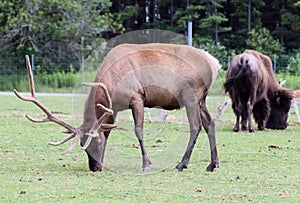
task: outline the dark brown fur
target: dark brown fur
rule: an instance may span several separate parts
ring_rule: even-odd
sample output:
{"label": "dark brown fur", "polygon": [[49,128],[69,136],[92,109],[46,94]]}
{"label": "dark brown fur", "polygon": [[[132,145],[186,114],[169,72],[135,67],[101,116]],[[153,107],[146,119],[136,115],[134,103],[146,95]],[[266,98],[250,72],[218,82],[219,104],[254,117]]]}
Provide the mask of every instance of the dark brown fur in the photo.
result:
{"label": "dark brown fur", "polygon": [[275,94],[272,94],[273,98],[272,96],[270,100],[271,102],[271,111],[270,116],[266,125],[267,128],[274,129],[285,129],[287,126],[288,113],[290,109],[291,103],[293,96],[292,91],[284,88],[279,87]]}
{"label": "dark brown fur", "polygon": [[[248,121],[248,129],[251,133],[254,131],[251,123],[251,114],[253,113],[255,121],[257,122],[259,130],[263,130],[265,127],[273,129],[285,129],[287,125],[288,110],[291,104],[292,95],[291,91],[278,86],[275,81],[272,69],[272,63],[270,58],[258,52],[251,50],[245,50],[242,54],[235,56],[232,60],[227,72],[226,79],[224,86],[226,92],[228,91],[233,103],[232,106],[237,118],[236,123],[233,130],[237,132],[240,130],[239,125],[239,118],[242,117],[242,130],[248,130],[246,125]],[[277,114],[283,114],[280,116]]]}

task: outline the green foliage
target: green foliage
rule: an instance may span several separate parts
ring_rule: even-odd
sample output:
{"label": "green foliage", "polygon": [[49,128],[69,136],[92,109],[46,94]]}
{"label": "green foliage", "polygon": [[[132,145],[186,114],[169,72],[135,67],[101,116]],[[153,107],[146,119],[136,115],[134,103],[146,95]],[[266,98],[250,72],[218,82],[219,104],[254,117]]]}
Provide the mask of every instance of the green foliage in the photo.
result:
{"label": "green foliage", "polygon": [[16,88],[20,91],[28,91],[28,79],[26,75],[23,76],[15,74],[13,75],[0,75],[0,91],[14,91],[12,90]]}
{"label": "green foliage", "polygon": [[271,56],[274,54],[279,54],[283,52],[285,50],[281,46],[278,40],[273,39],[273,38],[270,33],[266,28],[258,28],[251,30],[249,34],[250,34],[250,39],[246,41],[247,47],[248,49],[252,49],[263,53],[267,55]]}
{"label": "green foliage", "polygon": [[[113,14],[115,19],[118,21],[116,22],[123,22],[133,16],[137,13],[138,7],[137,5],[133,6],[126,6],[124,10],[121,12],[120,12]],[[121,32],[125,32],[125,28],[123,27],[119,27]],[[127,31],[131,31],[128,27]]]}
{"label": "green foliage", "polygon": [[188,21],[192,21],[199,20],[200,14],[198,13],[204,9],[204,7],[200,5],[191,5],[185,8],[181,8],[177,9],[173,17],[173,19],[180,28],[187,28],[187,23]]}
{"label": "green foliage", "polygon": [[300,76],[300,52],[299,52],[300,50],[298,50],[298,52],[292,56],[291,55],[288,61],[288,65],[286,69],[286,71],[292,75],[296,76]]}
{"label": "green foliage", "polygon": [[299,16],[300,10],[299,1],[296,2],[292,0],[287,0],[282,6],[280,9],[280,16],[279,14],[280,20],[280,27],[276,30],[279,34],[282,45],[289,47],[290,50],[299,48],[300,30],[300,14]]}
{"label": "green foliage", "polygon": [[[249,1],[237,0],[232,0],[231,2],[232,4],[230,5],[234,8],[232,13],[230,14],[231,16],[236,18],[237,23],[237,27],[242,33],[247,34],[248,20],[248,15],[249,15],[248,11]],[[264,1],[258,0],[251,0],[251,25],[249,26],[253,27],[253,25],[257,26],[261,26],[261,20],[260,18],[262,14],[260,10],[265,5]]]}
{"label": "green foliage", "polygon": [[199,21],[198,26],[199,29],[197,31],[200,35],[205,36],[209,39],[213,39],[216,43],[219,43],[219,33],[222,33],[227,32],[231,30],[231,27],[227,27],[221,26],[223,23],[228,21],[228,18],[222,13],[218,11],[224,8],[223,7],[222,3],[225,1],[221,0],[217,0],[209,1],[204,0],[199,2],[205,7],[205,12],[202,17]]}
{"label": "green foliage", "polygon": [[[288,64],[289,54],[280,54],[282,55],[277,55],[275,56],[276,58],[276,72],[279,73],[286,73],[286,68]],[[274,56],[272,57],[270,58],[273,59],[272,61],[274,62]]]}
{"label": "green foliage", "polygon": [[215,0],[213,1],[193,1],[189,2],[189,5],[185,7],[181,7],[176,10],[172,18],[172,22],[174,21],[178,27],[177,31],[185,31],[187,27],[187,22],[191,20],[194,24],[193,27],[195,35],[199,35],[206,41],[213,39],[216,43],[220,41],[219,40],[218,34],[223,32],[227,32],[231,30],[231,28],[222,26],[221,27],[222,23],[227,22],[228,18],[222,13],[217,10],[223,8],[222,2],[223,4],[224,0]]}
{"label": "green foliage", "polygon": [[71,88],[75,86],[75,82],[77,75],[70,72],[67,73],[63,72],[56,72],[52,74],[45,74],[36,76],[36,81],[42,86],[47,86],[55,88],[60,88],[64,87],[67,88]]}
{"label": "green foliage", "polygon": [[277,73],[276,76],[276,81],[277,81],[281,80],[279,79],[286,80],[286,84],[285,82],[284,87],[294,90],[298,90],[300,89],[299,76],[300,75],[293,75],[286,73]]}
{"label": "green foliage", "polygon": [[211,42],[213,41],[208,42],[204,42],[194,41],[194,46],[204,50],[208,52],[212,55],[219,60],[222,69],[227,70],[228,64],[228,60],[229,54],[226,49],[226,47],[221,45],[222,44]]}
{"label": "green foliage", "polygon": [[[33,53],[41,58],[39,64],[43,67],[49,67],[50,72],[65,70],[64,67],[59,67],[60,70],[53,70],[51,69],[61,63],[53,64],[53,62],[64,61],[73,61],[73,65],[78,67],[78,62],[82,54],[88,55],[93,49],[103,42],[101,35],[104,32],[123,32],[124,28],[119,20],[123,20],[125,17],[116,20],[113,14],[109,13],[109,9],[112,4],[110,0],[94,0],[90,1],[80,0],[81,1],[73,0],[69,1],[61,0],[37,0],[25,1],[14,0],[12,1],[2,1],[0,5],[1,16],[3,20],[0,26],[2,26],[1,46],[2,52],[0,56],[14,55],[19,57],[25,54]],[[68,63],[65,67],[69,67]]]}
{"label": "green foliage", "polygon": [[[278,54],[280,60],[292,50],[300,47],[300,5],[299,1],[288,0],[284,2],[280,0],[253,0],[249,1],[235,0],[228,1],[222,0],[177,0],[133,1],[105,0],[78,0],[52,0],[34,0],[28,1],[14,0],[0,2],[0,58],[11,56],[23,58],[25,54],[35,54],[37,63],[48,73],[64,71],[69,71],[70,63],[77,72],[80,67],[80,59],[82,55],[87,56],[106,40],[126,31],[131,31],[143,29],[161,29],[187,35],[187,21],[193,21],[193,33],[194,41],[198,44],[203,44],[213,42],[222,44],[228,50],[234,50],[239,53],[248,48],[254,49],[269,55]],[[18,72],[22,62],[17,61],[8,68],[1,67],[0,73],[10,74]],[[279,67],[280,71],[285,71],[286,59],[281,63],[285,66]]]}
{"label": "green foliage", "polygon": [[[52,74],[39,74],[34,76],[35,82],[36,90],[40,92],[50,91],[51,92],[55,91],[62,92],[70,92],[70,89],[74,88],[76,84],[76,82],[80,76],[77,72],[77,74],[70,72],[64,73],[66,72],[56,72]],[[11,90],[16,89],[19,91],[29,91],[29,88],[27,75],[21,75],[11,74],[13,75],[1,76],[0,77],[0,91],[13,91]]]}
{"label": "green foliage", "polygon": [[294,32],[300,32],[300,22],[299,9],[300,9],[299,2],[295,2],[290,0],[288,2],[287,0],[287,5],[288,5],[290,9],[286,8],[282,9],[281,12],[281,24],[287,28]]}
{"label": "green foliage", "polygon": [[[221,42],[229,49],[235,50],[238,52],[240,52],[247,48],[245,43],[249,36],[249,28],[251,29],[254,27],[263,27],[261,18],[262,14],[260,10],[264,8],[264,6],[269,6],[264,3],[266,1],[256,0],[247,1],[239,0],[233,0],[229,1],[226,8],[229,9],[230,12],[226,15],[228,19],[230,19],[231,33],[224,33],[221,37]],[[249,4],[251,1],[251,11],[249,14],[248,10]]]}

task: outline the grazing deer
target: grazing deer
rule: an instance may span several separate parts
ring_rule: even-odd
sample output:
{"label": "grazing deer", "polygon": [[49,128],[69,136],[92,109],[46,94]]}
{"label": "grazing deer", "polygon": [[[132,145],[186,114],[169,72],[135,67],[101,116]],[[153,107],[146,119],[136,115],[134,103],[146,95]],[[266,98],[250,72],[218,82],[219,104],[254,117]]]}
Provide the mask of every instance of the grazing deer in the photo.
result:
{"label": "grazing deer", "polygon": [[142,171],[149,171],[151,162],[145,148],[143,135],[144,107],[160,107],[167,110],[178,109],[182,107],[186,108],[190,131],[190,139],[183,157],[180,163],[175,167],[174,171],[181,171],[187,167],[190,158],[199,133],[203,126],[208,135],[211,153],[211,163],[207,166],[207,171],[213,171],[218,165],[218,159],[215,136],[215,127],[214,122],[209,113],[206,106],[206,98],[209,89],[215,80],[220,66],[217,60],[207,52],[191,47],[183,45],[163,44],[145,44],[141,45],[127,44],[123,44],[114,48],[108,53],[96,74],[94,82],[84,84],[92,87],[85,102],[83,124],[77,128],[73,127],[61,120],[53,116],[49,110],[36,98],[29,60],[26,56],[27,68],[30,80],[31,98],[24,97],[14,90],[15,93],[20,99],[33,102],[46,113],[47,118],[40,120],[27,116],[28,119],[34,122],[45,122],[49,121],[54,122],[66,128],[69,134],[67,137],[58,142],[52,142],[48,144],[57,146],[73,138],[72,144],[63,154],[71,152],[79,139],[88,156],[90,170],[95,171],[101,171],[105,149],[110,130],[115,127],[113,124],[118,112],[127,109],[131,109],[135,125],[135,133],[138,139],[140,145],[142,156]]}

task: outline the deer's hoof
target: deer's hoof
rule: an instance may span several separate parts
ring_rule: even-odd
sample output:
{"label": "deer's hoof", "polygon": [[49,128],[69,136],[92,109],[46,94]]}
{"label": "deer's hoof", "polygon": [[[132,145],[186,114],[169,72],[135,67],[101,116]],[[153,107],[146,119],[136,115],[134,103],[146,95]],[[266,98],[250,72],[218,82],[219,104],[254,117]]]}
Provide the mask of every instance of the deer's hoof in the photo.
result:
{"label": "deer's hoof", "polygon": [[[173,169],[173,172],[180,172],[180,170],[178,168],[175,168]],[[183,171],[181,170],[181,171]]]}
{"label": "deer's hoof", "polygon": [[188,165],[186,164],[181,163],[177,165],[173,170],[175,172],[183,171],[183,169],[187,169],[188,167]]}
{"label": "deer's hoof", "polygon": [[258,128],[260,131],[264,131],[265,130],[265,126],[261,125],[259,125]]}
{"label": "deer's hoof", "polygon": [[247,131],[248,130],[246,126],[242,126],[241,130],[243,131]]}
{"label": "deer's hoof", "polygon": [[219,164],[217,163],[210,163],[206,169],[206,171],[211,172],[213,172],[215,168],[219,168]]}
{"label": "deer's hoof", "polygon": [[145,173],[151,171],[151,167],[149,166],[144,167],[142,168],[142,172]]}
{"label": "deer's hoof", "polygon": [[233,128],[233,132],[239,132],[239,129],[237,128]]}
{"label": "deer's hoof", "polygon": [[250,128],[249,129],[250,134],[251,133],[255,132],[254,129]]}

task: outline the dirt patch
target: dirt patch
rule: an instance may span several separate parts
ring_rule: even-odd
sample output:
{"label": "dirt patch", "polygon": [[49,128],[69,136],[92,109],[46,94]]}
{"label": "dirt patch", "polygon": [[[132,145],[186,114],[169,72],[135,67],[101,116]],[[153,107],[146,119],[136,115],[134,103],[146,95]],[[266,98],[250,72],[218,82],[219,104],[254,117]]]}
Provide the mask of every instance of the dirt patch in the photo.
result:
{"label": "dirt patch", "polygon": [[289,147],[284,147],[276,145],[269,145],[268,147],[269,151],[271,149],[283,149],[292,150],[295,148]]}
{"label": "dirt patch", "polygon": [[268,148],[271,149],[283,149],[279,146],[275,145],[269,145]]}

